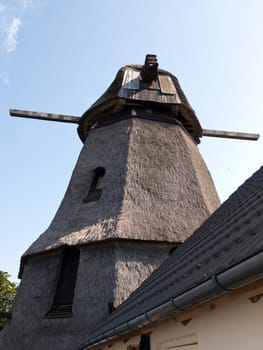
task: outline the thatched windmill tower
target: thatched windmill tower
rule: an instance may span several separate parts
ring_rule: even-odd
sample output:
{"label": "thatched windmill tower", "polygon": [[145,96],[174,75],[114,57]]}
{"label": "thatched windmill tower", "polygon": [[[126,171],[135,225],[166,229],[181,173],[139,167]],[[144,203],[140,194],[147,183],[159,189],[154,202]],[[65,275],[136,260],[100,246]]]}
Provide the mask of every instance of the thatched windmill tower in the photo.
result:
{"label": "thatched windmill tower", "polygon": [[64,198],[50,226],[29,248],[22,257],[20,275],[22,279],[10,322],[1,336],[1,349],[72,349],[107,318],[112,309],[118,307],[168,255],[169,251],[187,238],[220,204],[210,175],[197,147],[203,131],[176,78],[168,72],[160,70],[155,56],[148,55],[144,65],[130,65],[122,68],[104,95],[87,110],[81,118],[26,112],[19,113],[25,116],[77,122],[79,134],[84,144]]}

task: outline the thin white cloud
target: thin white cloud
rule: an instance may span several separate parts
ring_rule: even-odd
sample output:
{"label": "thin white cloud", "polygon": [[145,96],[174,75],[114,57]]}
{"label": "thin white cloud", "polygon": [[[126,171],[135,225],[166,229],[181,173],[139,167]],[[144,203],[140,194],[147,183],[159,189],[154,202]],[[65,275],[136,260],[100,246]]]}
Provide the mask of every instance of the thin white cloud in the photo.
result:
{"label": "thin white cloud", "polygon": [[8,55],[16,50],[18,43],[19,31],[21,27],[22,22],[26,13],[34,9],[39,0],[15,0],[12,4],[7,0],[0,0],[0,54],[4,55]]}
{"label": "thin white cloud", "polygon": [[13,0],[10,5],[10,0],[0,0],[0,80],[3,84],[7,85],[9,84],[8,73],[8,66],[9,56],[15,52],[19,44],[19,32],[23,23],[26,21],[27,15],[29,12],[33,13],[36,9],[41,8],[44,4],[44,0]]}
{"label": "thin white cloud", "polygon": [[25,11],[31,7],[33,7],[33,0],[22,0],[22,11]]}
{"label": "thin white cloud", "polygon": [[11,23],[7,31],[6,42],[6,52],[9,53],[14,52],[18,43],[18,33],[22,22],[21,22],[20,18],[16,17],[14,18],[13,18]]}

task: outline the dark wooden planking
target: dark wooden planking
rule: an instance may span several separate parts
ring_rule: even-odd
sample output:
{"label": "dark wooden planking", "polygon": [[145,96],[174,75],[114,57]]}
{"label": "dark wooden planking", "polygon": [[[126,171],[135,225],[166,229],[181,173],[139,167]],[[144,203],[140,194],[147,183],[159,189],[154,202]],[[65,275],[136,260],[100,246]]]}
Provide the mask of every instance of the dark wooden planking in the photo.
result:
{"label": "dark wooden planking", "polygon": [[80,117],[67,115],[50,113],[37,112],[20,110],[14,109],[10,109],[9,112],[11,116],[27,118],[44,120],[51,121],[55,121],[69,123],[73,123],[78,124],[80,119]]}
{"label": "dark wooden planking", "polygon": [[175,95],[176,93],[175,85],[174,84],[170,76],[163,75],[159,75],[159,79],[160,87],[162,93],[165,94]]}
{"label": "dark wooden planking", "polygon": [[228,131],[215,130],[203,129],[202,136],[216,137],[219,138],[228,138],[246,140],[254,140],[254,141],[258,140],[258,139],[260,135],[259,134],[249,133],[238,132]]}

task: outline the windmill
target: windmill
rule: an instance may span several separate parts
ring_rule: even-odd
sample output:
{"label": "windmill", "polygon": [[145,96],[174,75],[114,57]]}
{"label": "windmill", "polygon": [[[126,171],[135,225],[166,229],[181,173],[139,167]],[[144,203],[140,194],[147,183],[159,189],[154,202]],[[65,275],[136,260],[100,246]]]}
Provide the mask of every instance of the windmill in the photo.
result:
{"label": "windmill", "polygon": [[219,199],[210,174],[196,146],[202,136],[222,137],[252,140],[257,140],[260,135],[203,129],[198,120],[175,76],[165,70],[159,69],[156,55],[147,55],[144,65],[128,65],[121,68],[109,88],[81,117],[57,114],[26,111],[10,109],[11,116],[78,124],[78,135],[84,144],[64,197],[56,214],[47,230],[36,239],[21,258],[20,275],[22,280],[12,314],[11,321],[3,335],[4,349],[56,349],[75,348],[87,335],[92,333],[165,259],[175,249],[219,207]]}

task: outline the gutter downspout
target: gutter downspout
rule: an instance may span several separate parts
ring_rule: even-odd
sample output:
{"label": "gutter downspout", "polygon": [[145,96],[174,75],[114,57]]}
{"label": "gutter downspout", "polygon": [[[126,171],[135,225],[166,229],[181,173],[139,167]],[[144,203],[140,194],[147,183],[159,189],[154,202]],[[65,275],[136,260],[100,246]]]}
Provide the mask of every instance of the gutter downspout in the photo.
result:
{"label": "gutter downspout", "polygon": [[156,323],[182,312],[188,310],[197,304],[205,302],[217,296],[232,292],[236,289],[258,279],[263,277],[263,251],[222,272],[213,276],[208,280],[178,296],[173,298],[166,302],[120,325],[89,339],[87,342],[78,347],[78,350],[86,350],[93,346],[98,345],[127,333],[138,330],[152,323]]}

